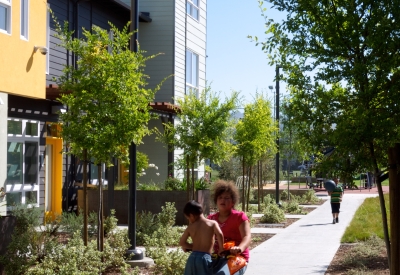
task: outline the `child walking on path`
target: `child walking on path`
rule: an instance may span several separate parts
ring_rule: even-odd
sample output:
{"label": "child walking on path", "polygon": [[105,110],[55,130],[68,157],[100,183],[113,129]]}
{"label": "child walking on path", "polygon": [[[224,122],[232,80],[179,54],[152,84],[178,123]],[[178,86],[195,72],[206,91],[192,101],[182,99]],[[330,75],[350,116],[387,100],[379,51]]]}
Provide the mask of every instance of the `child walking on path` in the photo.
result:
{"label": "child walking on path", "polygon": [[[185,206],[183,211],[185,216],[189,221],[189,224],[180,239],[180,245],[184,251],[192,251],[186,263],[184,275],[194,275],[198,274],[201,275],[212,274],[212,263],[211,254],[214,243],[214,236],[217,237],[218,244],[223,245],[223,234],[217,222],[215,221],[206,219],[203,214],[202,205],[195,201],[190,201]],[[192,240],[192,243],[188,243],[189,236]]]}
{"label": "child walking on path", "polygon": [[331,197],[331,205],[333,220],[333,224],[339,223],[339,219],[340,205],[342,200],[343,192],[343,188],[339,185],[338,184],[338,178],[333,178],[334,183],[335,181],[336,186],[333,191],[328,192],[328,193]]}

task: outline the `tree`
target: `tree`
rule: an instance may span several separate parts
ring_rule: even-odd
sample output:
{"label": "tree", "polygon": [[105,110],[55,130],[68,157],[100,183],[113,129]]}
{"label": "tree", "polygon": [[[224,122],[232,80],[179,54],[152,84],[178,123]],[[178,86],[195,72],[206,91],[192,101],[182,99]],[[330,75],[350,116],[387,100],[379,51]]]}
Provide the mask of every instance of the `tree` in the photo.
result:
{"label": "tree", "polygon": [[[358,0],[321,1],[297,0],[280,1],[270,0],[273,7],[288,14],[280,24],[266,18],[267,36],[266,41],[261,43],[263,51],[267,52],[271,64],[278,64],[286,69],[287,74],[281,78],[287,82],[291,92],[293,109],[296,114],[293,120],[300,125],[306,123],[308,127],[304,129],[298,128],[312,147],[321,152],[328,147],[335,147],[335,152],[328,158],[322,158],[321,163],[330,161],[332,171],[341,166],[343,171],[349,173],[358,169],[366,169],[374,171],[378,188],[387,250],[390,260],[390,244],[387,226],[386,212],[381,184],[381,174],[386,171],[388,161],[387,156],[388,147],[392,146],[399,138],[398,128],[400,116],[400,107],[398,100],[400,93],[400,57],[399,53],[400,37],[398,32],[400,25],[400,15],[397,2],[390,1]],[[262,8],[263,2],[259,2],[264,13],[267,8]],[[254,37],[258,45],[258,39]]]}
{"label": "tree", "polygon": [[[66,65],[62,74],[57,81],[63,94],[59,101],[67,106],[67,112],[60,114],[60,120],[63,124],[61,134],[70,149],[67,153],[75,155],[87,162],[92,157],[96,166],[104,163],[109,166],[113,157],[121,159],[128,163],[128,149],[132,141],[139,144],[144,136],[150,133],[147,124],[151,117],[149,110],[149,105],[159,87],[153,90],[146,88],[148,76],[143,72],[146,61],[155,56],[143,57],[143,51],[134,52],[130,51],[129,44],[132,33],[128,33],[128,25],[120,31],[110,23],[110,28],[114,38],[110,38],[106,30],[93,26],[92,30],[83,30],[83,39],[74,38],[68,28],[67,22],[62,29],[56,22],[60,46],[74,53],[77,58],[77,64]],[[102,250],[103,223],[102,186],[101,169],[99,169],[99,190],[100,194],[99,217],[99,250]],[[87,239],[87,235],[83,237]]]}
{"label": "tree", "polygon": [[[266,153],[274,153],[276,149],[275,141],[276,137],[273,133],[277,130],[272,120],[270,103],[261,96],[263,95],[257,95],[254,103],[246,105],[244,109],[244,117],[236,125],[236,129],[233,138],[236,143],[236,148],[235,155],[241,159],[242,159],[243,171],[243,179],[244,179],[246,166],[247,166],[248,176],[251,176],[251,167],[257,163]],[[248,198],[250,190],[247,191],[247,200],[246,200],[244,180],[243,181],[242,188],[242,210],[245,211],[245,202],[250,200]],[[248,189],[250,187],[251,178],[249,179]]]}
{"label": "tree", "polygon": [[[175,149],[182,149],[187,161],[186,163],[187,169],[192,168],[192,174],[193,176],[194,165],[205,159],[209,159],[213,163],[219,164],[222,161],[228,159],[232,151],[233,146],[230,142],[231,118],[231,113],[238,107],[238,93],[233,92],[230,98],[226,98],[222,103],[220,99],[209,87],[201,92],[199,96],[192,90],[183,98],[176,99],[180,109],[177,114],[178,122],[176,125],[169,123],[165,124],[165,129],[164,134],[161,138]],[[193,190],[192,197],[194,199],[194,182],[192,178],[192,189],[189,185],[191,180],[187,171],[188,199],[191,197],[190,190]]]}

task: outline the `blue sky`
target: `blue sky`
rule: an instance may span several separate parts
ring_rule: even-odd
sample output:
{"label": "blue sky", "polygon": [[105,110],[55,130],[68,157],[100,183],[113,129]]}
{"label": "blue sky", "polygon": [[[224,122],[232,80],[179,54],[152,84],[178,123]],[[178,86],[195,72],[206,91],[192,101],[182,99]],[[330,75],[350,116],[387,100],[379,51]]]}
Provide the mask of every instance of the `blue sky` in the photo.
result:
{"label": "blue sky", "polygon": [[[265,21],[258,6],[258,0],[232,0],[228,1],[216,0],[209,0],[207,3],[207,51],[206,78],[209,84],[211,81],[211,89],[216,92],[220,92],[222,97],[230,96],[232,90],[239,91],[240,95],[244,97],[245,102],[253,102],[257,91],[262,92],[272,101],[273,95],[267,87],[271,85],[275,88],[275,68],[268,65],[267,55],[263,53],[260,46],[255,46],[255,43],[250,41],[247,35],[258,36],[260,41],[265,41]],[[283,16],[277,11],[271,10],[267,10],[267,14],[277,20]],[[281,94],[285,93],[284,85],[281,81],[280,86]]]}

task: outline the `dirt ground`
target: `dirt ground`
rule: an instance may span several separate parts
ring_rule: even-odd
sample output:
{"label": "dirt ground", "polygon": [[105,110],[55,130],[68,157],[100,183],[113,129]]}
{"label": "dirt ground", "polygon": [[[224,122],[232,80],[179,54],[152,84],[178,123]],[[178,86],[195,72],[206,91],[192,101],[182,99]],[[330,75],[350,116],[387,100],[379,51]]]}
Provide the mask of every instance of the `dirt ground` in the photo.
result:
{"label": "dirt ground", "polygon": [[[350,270],[357,270],[357,267],[349,265],[345,264],[344,261],[347,257],[348,253],[354,246],[354,244],[342,244],[339,248],[329,266],[325,274],[326,275],[343,275],[351,273]],[[356,274],[381,275],[390,275],[386,254],[387,256],[386,250],[382,249],[380,257],[376,257],[369,259],[359,259],[359,262],[366,260],[367,263],[363,266],[358,267],[361,273]],[[364,274],[361,270],[369,272]]]}

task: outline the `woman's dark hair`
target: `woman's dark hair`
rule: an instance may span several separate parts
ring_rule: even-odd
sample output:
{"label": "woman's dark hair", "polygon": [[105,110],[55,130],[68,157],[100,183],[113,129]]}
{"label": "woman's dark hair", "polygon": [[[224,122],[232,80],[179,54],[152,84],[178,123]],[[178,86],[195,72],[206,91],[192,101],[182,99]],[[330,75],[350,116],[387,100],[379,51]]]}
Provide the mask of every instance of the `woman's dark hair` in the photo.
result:
{"label": "woman's dark hair", "polygon": [[217,200],[220,195],[226,192],[230,194],[233,202],[235,206],[238,202],[240,197],[239,196],[239,191],[237,187],[234,183],[233,181],[218,180],[211,188],[212,188],[212,198],[215,204],[217,204]]}
{"label": "woman's dark hair", "polygon": [[202,214],[203,213],[203,209],[201,204],[193,200],[188,202],[187,202],[185,206],[184,207],[183,212],[185,215],[186,216],[190,216],[190,214],[195,215],[193,216],[198,216]]}

